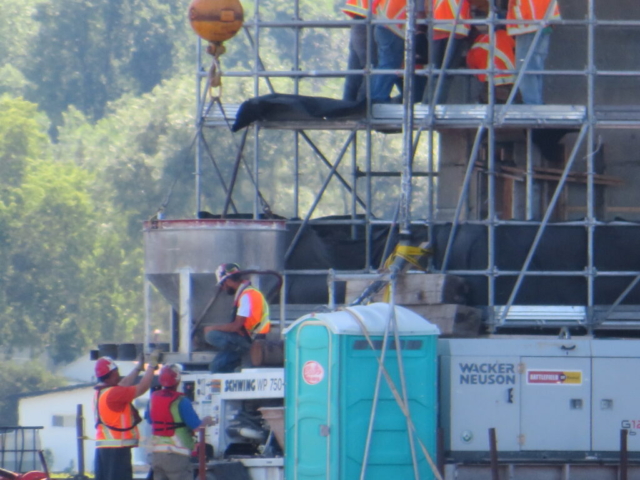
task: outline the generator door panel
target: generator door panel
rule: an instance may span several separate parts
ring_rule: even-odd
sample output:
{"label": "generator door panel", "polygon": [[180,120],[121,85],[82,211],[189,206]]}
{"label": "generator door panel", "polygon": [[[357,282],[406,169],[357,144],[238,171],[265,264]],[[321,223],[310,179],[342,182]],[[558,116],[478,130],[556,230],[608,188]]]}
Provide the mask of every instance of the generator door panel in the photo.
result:
{"label": "generator door panel", "polygon": [[521,375],[521,450],[532,451],[590,451],[591,390],[590,358],[580,357],[559,357],[522,357]]}
{"label": "generator door panel", "polygon": [[519,440],[520,379],[518,372],[519,356],[488,356],[452,356],[443,361],[443,368],[447,370],[447,380],[442,386],[449,389],[451,406],[450,413],[443,416],[449,424],[448,448],[453,451],[464,451],[468,452],[489,450],[489,428],[495,428],[501,451],[519,451]]}
{"label": "generator door panel", "polygon": [[593,395],[592,418],[592,440],[593,450],[600,451],[612,451],[619,452],[620,446],[620,429],[628,429],[627,448],[631,452],[640,450],[640,358],[593,358]]}

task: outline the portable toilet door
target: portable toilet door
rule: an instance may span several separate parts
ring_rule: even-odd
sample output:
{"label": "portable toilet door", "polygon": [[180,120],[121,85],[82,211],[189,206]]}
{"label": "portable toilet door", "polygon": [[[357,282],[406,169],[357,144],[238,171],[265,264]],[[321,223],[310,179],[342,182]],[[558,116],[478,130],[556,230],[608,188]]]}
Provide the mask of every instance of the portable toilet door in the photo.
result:
{"label": "portable toilet door", "polygon": [[[298,320],[285,331],[285,445],[285,480],[352,480],[360,478],[374,400],[383,335],[391,314],[389,304],[380,303],[367,306],[352,307],[341,311],[308,315]],[[421,480],[433,479],[432,471],[418,444],[418,439],[423,442],[431,457],[435,458],[437,415],[437,395],[436,360],[438,329],[420,316],[402,307],[395,307],[397,330],[400,338],[408,402],[416,432],[414,436],[416,464],[414,469],[406,418],[385,381],[381,379],[366,468],[366,480],[412,479],[416,470]],[[394,337],[390,334],[384,364],[401,396],[402,391]],[[363,327],[375,347],[372,351]]]}
{"label": "portable toilet door", "polygon": [[[291,408],[296,419],[295,428],[289,429],[285,420],[285,473],[289,462],[296,467],[296,476],[286,478],[309,479],[327,479],[330,466],[330,447],[331,437],[328,430],[332,413],[331,408],[332,365],[335,365],[333,338],[329,325],[322,321],[310,318],[297,327],[291,339],[295,346],[294,350],[284,356],[291,359],[285,363],[285,374],[289,370],[294,381],[288,383],[285,376],[285,419],[287,408]],[[295,399],[291,403],[287,399]]]}

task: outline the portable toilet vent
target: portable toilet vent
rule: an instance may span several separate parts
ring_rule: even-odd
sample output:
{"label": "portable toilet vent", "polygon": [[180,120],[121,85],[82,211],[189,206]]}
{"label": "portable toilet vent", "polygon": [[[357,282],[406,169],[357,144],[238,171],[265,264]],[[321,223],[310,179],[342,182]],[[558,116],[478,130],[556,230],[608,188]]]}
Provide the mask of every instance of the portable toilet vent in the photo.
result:
{"label": "portable toilet vent", "polygon": [[[350,307],[337,312],[313,314],[300,318],[285,331],[285,389],[285,480],[359,480],[365,464],[365,480],[414,479],[432,479],[436,447],[437,407],[437,387],[436,368],[438,328],[411,311],[401,307],[395,306],[395,329],[398,333],[401,357],[399,362],[393,328],[391,304],[377,303],[371,305]],[[405,390],[408,403],[409,417],[415,428],[410,441],[408,421],[394,395],[394,391],[403,399]],[[392,389],[379,369],[379,360],[384,350],[384,368],[394,384]],[[390,327],[386,349],[383,349],[385,331]]]}

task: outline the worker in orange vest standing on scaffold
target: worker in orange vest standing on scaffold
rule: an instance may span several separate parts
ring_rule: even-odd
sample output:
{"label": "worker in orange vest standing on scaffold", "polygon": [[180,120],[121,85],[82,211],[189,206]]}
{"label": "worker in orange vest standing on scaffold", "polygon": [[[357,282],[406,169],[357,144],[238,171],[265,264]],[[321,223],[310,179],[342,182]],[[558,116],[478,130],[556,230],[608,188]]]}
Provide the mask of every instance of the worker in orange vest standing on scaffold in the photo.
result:
{"label": "worker in orange vest standing on scaffold", "polygon": [[[493,84],[495,88],[495,93],[496,103],[504,103],[510,92],[511,86],[515,80],[515,74],[511,73],[515,70],[515,40],[503,29],[494,31],[493,69],[497,71],[493,75]],[[491,70],[491,41],[490,34],[483,34],[476,37],[473,44],[468,53],[466,59],[468,69],[485,70]],[[480,73],[475,76],[485,86],[480,97],[482,103],[487,103],[489,81],[488,73]],[[500,73],[501,70],[507,70],[511,72]]]}
{"label": "worker in orange vest standing on scaffold", "polygon": [[[507,32],[516,39],[516,58],[517,68],[532,72],[544,70],[545,62],[549,51],[551,28],[548,23],[549,20],[556,20],[561,18],[557,0],[509,0],[507,20],[516,20],[521,22],[508,25]],[[519,88],[524,104],[543,104],[543,75],[525,73],[520,81]],[[527,65],[523,65],[530,49],[533,51]],[[531,23],[524,23],[524,21],[531,21]],[[536,33],[541,30],[540,35]]]}
{"label": "worker in orange vest standing on scaffold", "polygon": [[[432,41],[433,51],[431,55],[431,62],[434,68],[444,70],[448,68],[455,59],[459,58],[462,44],[461,40],[469,35],[470,25],[463,22],[471,18],[471,8],[468,0],[427,0],[431,5],[432,9],[430,13],[434,21],[432,33]],[[443,71],[440,90],[436,103],[445,103],[447,98],[452,78]],[[437,87],[438,76],[433,76],[433,81],[429,88],[429,101],[431,101]],[[445,59],[448,44],[450,44],[448,54]]]}
{"label": "worker in orange vest standing on scaffold", "polygon": [[[350,70],[362,70],[366,68],[370,68],[376,65],[377,52],[373,35],[373,25],[370,30],[366,20],[369,15],[369,0],[346,0],[346,4],[341,10],[353,20],[358,20],[359,23],[350,27],[349,53],[347,67]],[[363,74],[347,74],[345,80],[343,96],[343,100],[350,101],[358,101],[365,99],[366,89],[364,81],[365,77]],[[367,49],[370,49],[370,64],[367,66]],[[369,38],[369,32],[372,34]],[[366,40],[370,38],[369,42]]]}

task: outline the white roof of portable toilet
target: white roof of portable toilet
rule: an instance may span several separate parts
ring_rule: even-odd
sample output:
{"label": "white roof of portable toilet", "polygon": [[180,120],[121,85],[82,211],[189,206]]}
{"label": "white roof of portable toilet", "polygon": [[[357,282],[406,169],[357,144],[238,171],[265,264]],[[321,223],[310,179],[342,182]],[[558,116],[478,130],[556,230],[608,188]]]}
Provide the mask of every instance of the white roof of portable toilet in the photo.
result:
{"label": "white roof of portable toilet", "polygon": [[[390,318],[390,303],[375,303],[365,306],[351,306],[334,312],[314,313],[301,317],[283,331],[286,334],[295,328],[301,323],[311,320],[317,320],[326,325],[334,334],[345,335],[363,335],[359,322],[353,317],[352,313],[359,317],[370,335],[383,335],[387,324]],[[395,306],[397,327],[400,335],[439,335],[440,331],[437,326],[432,324],[419,315],[401,306]]]}

